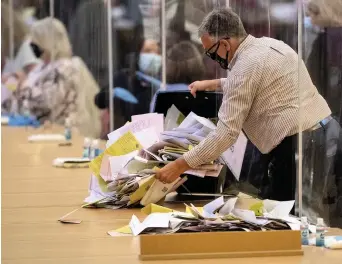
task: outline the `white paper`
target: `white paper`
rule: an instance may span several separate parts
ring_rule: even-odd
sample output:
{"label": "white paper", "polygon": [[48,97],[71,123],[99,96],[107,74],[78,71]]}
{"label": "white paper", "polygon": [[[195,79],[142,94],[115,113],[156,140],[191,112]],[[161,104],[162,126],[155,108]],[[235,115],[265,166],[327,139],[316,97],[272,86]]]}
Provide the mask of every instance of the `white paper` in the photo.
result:
{"label": "white paper", "polygon": [[65,141],[65,136],[61,134],[35,134],[37,135],[32,135],[28,137],[28,141],[32,142],[47,141]]}
{"label": "white paper", "polygon": [[151,128],[144,129],[141,131],[140,131],[133,133],[136,138],[143,148],[148,148],[150,147],[154,144],[158,142],[159,142],[159,133],[158,135],[153,127],[149,127]]}
{"label": "white paper", "polygon": [[190,169],[192,170],[188,170],[183,173],[195,176],[202,178],[204,178],[206,175],[206,170],[200,170]]}
{"label": "white paper", "polygon": [[163,114],[151,113],[147,113],[149,114],[144,114],[132,116],[132,122],[141,121],[142,121],[145,123],[145,127],[154,127],[158,135],[162,132],[164,131],[164,116]]}
{"label": "white paper", "polygon": [[165,118],[165,129],[166,131],[171,130],[178,127],[180,124],[177,123],[180,117],[184,115],[177,109],[175,105],[172,105],[168,111],[167,110],[167,114]]}
{"label": "white paper", "polygon": [[151,124],[147,122],[144,121],[146,120],[139,120],[137,121],[131,122],[126,124],[122,127],[112,132],[107,135],[108,139],[106,146],[107,148],[111,146],[114,143],[123,135],[128,132],[131,132],[136,135],[137,132],[140,132],[144,130],[149,128],[153,128],[156,132],[156,128],[150,126]]}
{"label": "white paper", "polygon": [[235,144],[232,146],[222,154],[222,157],[225,162],[237,180],[239,181],[241,171],[244,157],[248,140],[247,139],[245,135],[241,132]]}
{"label": "white paper", "polygon": [[100,185],[99,185],[97,177],[93,175],[91,175],[91,177],[89,187],[89,196],[83,201],[86,203],[93,203],[107,197],[111,196],[114,193],[110,192],[106,193],[102,191]]}
{"label": "white paper", "polygon": [[209,120],[205,118],[199,116],[192,112],[183,120],[184,121],[180,124],[179,128],[188,128],[193,126],[199,123],[213,130],[216,129],[216,126]]}
{"label": "white paper", "polygon": [[276,218],[282,219],[283,218],[288,217],[294,205],[295,201],[294,200],[292,201],[287,201],[279,202],[269,214],[271,217]]}
{"label": "white paper", "polygon": [[203,210],[208,213],[213,213],[222,206],[224,205],[224,197],[222,196],[220,197],[205,205],[204,204]]}
{"label": "white paper", "polygon": [[109,159],[110,166],[111,172],[111,176],[112,176],[111,180],[114,180],[117,176],[120,171],[126,166],[129,161],[137,155],[138,151],[134,151],[130,153],[122,156],[110,156]]}
{"label": "white paper", "polygon": [[131,220],[129,224],[130,227],[134,236],[138,235],[146,229],[149,228],[169,228],[170,224],[171,214],[169,213],[153,213],[149,215],[148,215],[143,222],[140,222],[138,218],[134,215],[133,215]]}
{"label": "white paper", "polygon": [[221,209],[220,208],[219,214],[223,216],[228,215],[231,213],[235,206],[236,202],[238,198],[236,197],[232,197],[234,198],[229,198],[225,203]]}
{"label": "white paper", "polygon": [[237,217],[242,219],[243,220],[259,225],[264,225],[268,223],[269,221],[265,219],[257,219],[254,212],[249,210],[237,209],[233,209],[232,213]]}
{"label": "white paper", "polygon": [[223,167],[223,165],[219,165],[217,170],[207,170],[205,176],[212,177],[218,177],[220,174]]}

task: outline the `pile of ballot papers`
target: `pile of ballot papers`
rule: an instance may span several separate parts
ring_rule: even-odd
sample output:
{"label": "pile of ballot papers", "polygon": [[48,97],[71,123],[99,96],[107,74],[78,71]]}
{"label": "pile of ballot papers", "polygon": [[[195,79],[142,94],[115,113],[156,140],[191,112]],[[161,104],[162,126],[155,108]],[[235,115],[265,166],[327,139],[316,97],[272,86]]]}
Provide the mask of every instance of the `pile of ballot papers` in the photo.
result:
{"label": "pile of ballot papers", "polygon": [[185,204],[185,212],[176,211],[159,205],[151,204],[142,209],[143,212],[149,215],[141,222],[134,214],[129,224],[130,225],[107,232],[112,236],[116,236],[124,234],[131,234],[135,235],[144,234],[161,234],[185,232],[208,232],[231,231],[256,231],[279,230],[299,230],[300,226],[300,221],[289,214],[294,205],[294,201],[289,201],[281,202],[268,200],[260,201],[255,199],[244,201],[244,198],[233,197],[226,199],[220,197],[202,207],[196,207],[192,204]]}
{"label": "pile of ballot papers", "polygon": [[[175,190],[186,181],[188,177],[218,177],[225,163],[224,155],[217,160],[209,161],[201,166],[185,172],[183,176],[170,184],[165,184],[155,179],[155,174],[157,170],[180,157],[200,143],[217,126],[209,120],[191,113],[178,125],[177,121],[182,114],[172,105],[164,122],[164,115],[155,113],[133,116],[131,121],[124,126],[108,134],[108,139],[105,151],[91,162],[89,166],[92,171],[92,175],[89,188],[90,196],[86,198],[85,202],[97,207],[105,207],[114,209],[159,202],[169,193]],[[235,162],[234,155],[229,155],[229,160]],[[169,131],[164,131],[164,125],[168,127]],[[237,161],[242,164],[243,156]],[[169,124],[177,124],[176,128]]]}

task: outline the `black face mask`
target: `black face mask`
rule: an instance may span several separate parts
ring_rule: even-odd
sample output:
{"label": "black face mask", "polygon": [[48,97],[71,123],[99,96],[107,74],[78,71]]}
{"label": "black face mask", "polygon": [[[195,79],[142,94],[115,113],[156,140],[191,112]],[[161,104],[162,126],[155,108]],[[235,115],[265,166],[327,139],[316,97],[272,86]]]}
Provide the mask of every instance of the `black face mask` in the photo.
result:
{"label": "black face mask", "polygon": [[37,44],[31,42],[30,45],[33,52],[37,58],[40,58],[44,52]]}
{"label": "black face mask", "polygon": [[[229,65],[228,58],[229,52],[227,51],[225,59],[220,57],[217,53],[218,50],[220,46],[220,40],[217,42],[206,51],[205,54],[213,60],[219,63],[221,68],[227,70]],[[216,45],[216,48],[214,52],[209,52],[211,51]],[[227,39],[229,38],[224,38]]]}

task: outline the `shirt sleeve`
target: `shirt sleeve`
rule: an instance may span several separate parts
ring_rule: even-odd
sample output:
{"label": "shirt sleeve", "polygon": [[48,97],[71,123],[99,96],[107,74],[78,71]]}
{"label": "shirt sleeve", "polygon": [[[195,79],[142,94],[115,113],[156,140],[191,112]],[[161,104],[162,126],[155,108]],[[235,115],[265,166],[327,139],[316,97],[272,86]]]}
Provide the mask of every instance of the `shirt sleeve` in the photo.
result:
{"label": "shirt sleeve", "polygon": [[227,79],[221,79],[222,88],[224,94],[222,104],[220,108],[218,116],[219,120],[216,129],[209,134],[200,144],[184,155],[184,158],[190,167],[195,168],[205,163],[211,162],[216,159],[225,151],[235,143],[242,129],[243,124],[249,112],[258,88],[261,72],[261,64],[252,63],[251,65],[236,65],[230,73]]}

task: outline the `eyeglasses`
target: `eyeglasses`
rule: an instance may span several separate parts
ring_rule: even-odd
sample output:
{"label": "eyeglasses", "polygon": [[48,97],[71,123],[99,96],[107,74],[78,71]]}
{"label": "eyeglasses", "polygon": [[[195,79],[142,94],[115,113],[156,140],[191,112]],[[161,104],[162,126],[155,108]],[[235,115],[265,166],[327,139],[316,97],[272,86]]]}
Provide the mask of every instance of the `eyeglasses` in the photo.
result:
{"label": "eyeglasses", "polygon": [[[224,40],[231,39],[228,37],[224,37],[226,38],[222,38],[220,39],[207,50],[205,52],[206,55],[213,60],[216,60],[217,56],[217,51],[219,48],[220,44],[220,40],[226,39]],[[214,52],[210,52],[210,50],[211,50],[216,46],[217,46]]]}

